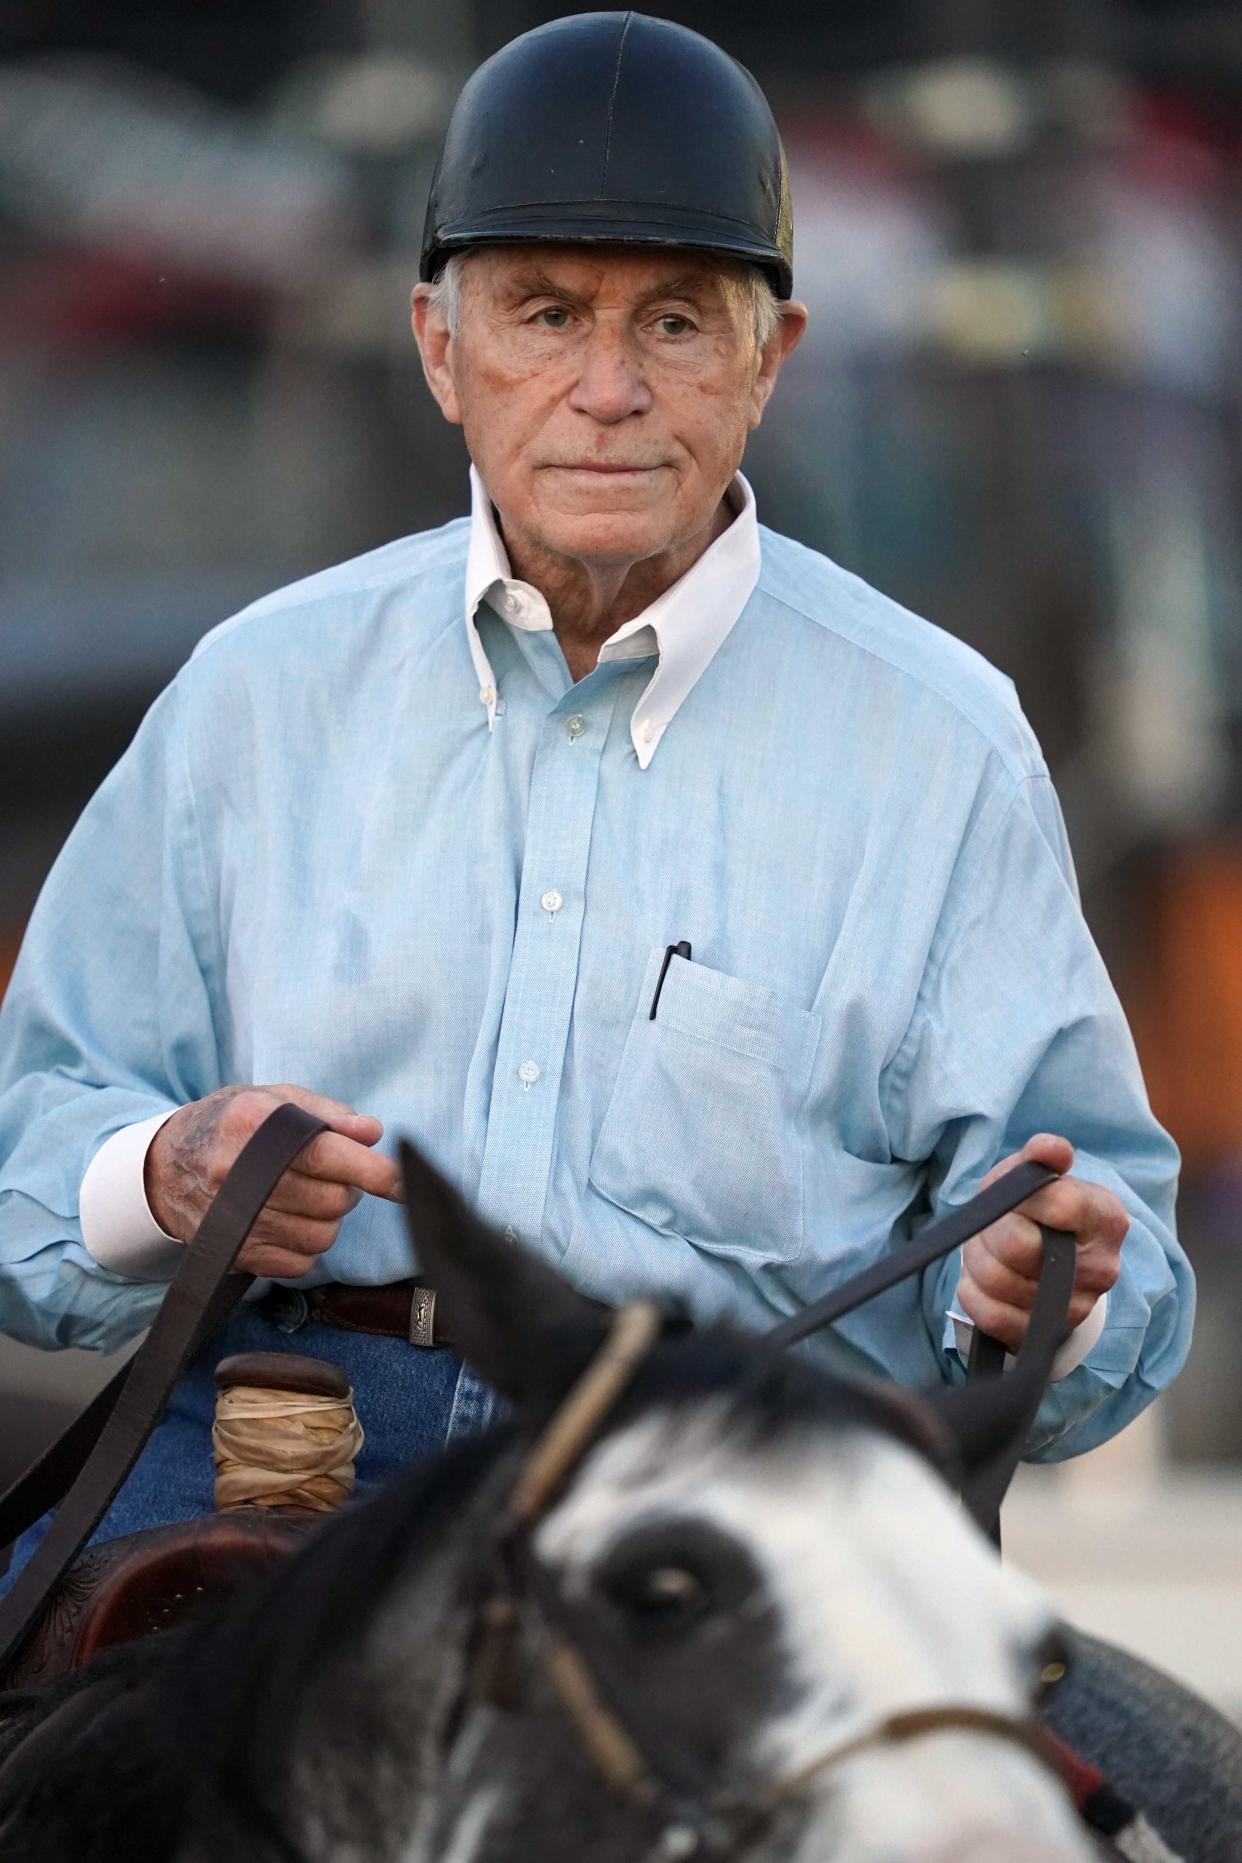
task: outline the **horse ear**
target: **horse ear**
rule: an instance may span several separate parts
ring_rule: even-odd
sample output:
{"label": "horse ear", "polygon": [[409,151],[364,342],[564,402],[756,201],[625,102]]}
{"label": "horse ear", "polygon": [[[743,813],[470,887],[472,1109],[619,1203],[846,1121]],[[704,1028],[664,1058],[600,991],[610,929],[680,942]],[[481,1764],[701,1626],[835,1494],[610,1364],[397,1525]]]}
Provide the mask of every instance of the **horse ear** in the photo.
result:
{"label": "horse ear", "polygon": [[405,1190],[407,1224],[420,1275],[433,1285],[451,1326],[451,1343],[474,1371],[531,1419],[539,1422],[555,1408],[594,1358],[606,1333],[606,1312],[579,1294],[553,1269],[485,1223],[414,1146],[402,1140],[399,1151]]}

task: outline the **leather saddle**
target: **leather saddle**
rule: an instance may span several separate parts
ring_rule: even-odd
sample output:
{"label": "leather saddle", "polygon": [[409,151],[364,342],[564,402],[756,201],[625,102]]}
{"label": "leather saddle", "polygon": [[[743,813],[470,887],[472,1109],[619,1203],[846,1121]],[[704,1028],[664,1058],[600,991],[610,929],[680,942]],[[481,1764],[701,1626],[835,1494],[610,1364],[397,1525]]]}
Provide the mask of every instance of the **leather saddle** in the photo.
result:
{"label": "leather saddle", "polygon": [[78,1557],[60,1583],[33,1632],[0,1678],[6,1688],[29,1688],[82,1666],[107,1649],[176,1625],[206,1599],[225,1596],[284,1562],[323,1515],[309,1509],[268,1509],[251,1506],[200,1516],[190,1521],[136,1532],[88,1549]]}

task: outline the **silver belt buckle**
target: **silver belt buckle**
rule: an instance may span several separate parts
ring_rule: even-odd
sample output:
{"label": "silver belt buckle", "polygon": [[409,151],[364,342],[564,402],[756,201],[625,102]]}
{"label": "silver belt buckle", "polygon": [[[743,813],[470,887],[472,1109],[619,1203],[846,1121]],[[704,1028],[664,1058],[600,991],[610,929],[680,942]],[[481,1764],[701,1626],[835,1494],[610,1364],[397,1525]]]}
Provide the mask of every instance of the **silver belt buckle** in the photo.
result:
{"label": "silver belt buckle", "polygon": [[433,1288],[418,1286],[412,1296],[408,1337],[411,1345],[430,1349],[435,1344],[434,1329],[436,1302],[436,1293]]}

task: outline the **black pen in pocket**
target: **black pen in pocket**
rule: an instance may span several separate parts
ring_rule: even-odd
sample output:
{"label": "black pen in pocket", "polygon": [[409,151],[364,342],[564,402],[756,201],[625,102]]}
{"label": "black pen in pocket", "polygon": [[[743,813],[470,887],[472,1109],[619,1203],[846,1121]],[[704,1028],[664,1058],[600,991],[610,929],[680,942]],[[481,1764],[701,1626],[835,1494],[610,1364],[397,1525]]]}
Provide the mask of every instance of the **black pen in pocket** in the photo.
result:
{"label": "black pen in pocket", "polygon": [[675,955],[687,961],[691,961],[691,943],[685,939],[670,945],[666,949],[650,1007],[649,1020],[656,1019],[657,1006],[671,960]]}

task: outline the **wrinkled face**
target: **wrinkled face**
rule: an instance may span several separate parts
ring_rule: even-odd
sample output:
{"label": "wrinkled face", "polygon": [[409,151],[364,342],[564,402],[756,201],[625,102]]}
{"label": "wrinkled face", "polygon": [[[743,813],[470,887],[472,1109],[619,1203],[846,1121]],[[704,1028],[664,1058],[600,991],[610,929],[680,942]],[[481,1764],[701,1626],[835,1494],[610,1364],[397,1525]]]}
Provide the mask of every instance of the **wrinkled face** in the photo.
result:
{"label": "wrinkled face", "polygon": [[[955,1704],[1025,1715],[1051,1627],[1050,1613],[1027,1583],[1001,1566],[934,1475],[911,1451],[873,1433],[832,1438],[805,1428],[740,1455],[718,1406],[648,1417],[600,1446],[536,1535],[536,1552],[578,1621],[596,1671],[654,1756],[680,1757],[718,1793],[756,1804],[775,1783],[808,1776],[779,1813],[717,1853],[744,1863],[1033,1863],[1087,1863],[1092,1856],[1059,1783],[1024,1749],[992,1735],[948,1730],[869,1750],[818,1770],[823,1755],[896,1712]],[[702,1855],[648,1821],[628,1825],[583,1764],[581,1745],[551,1708],[536,1733],[518,1717],[476,1723],[457,1755],[461,1793],[436,1843],[458,1863],[497,1863],[536,1853],[550,1863],[590,1853],[594,1863],[654,1863],[662,1857]]]}
{"label": "wrinkled face", "polygon": [[430,384],[448,419],[462,423],[471,455],[507,531],[560,556],[603,563],[642,561],[677,549],[708,530],[739,463],[747,434],[759,422],[783,355],[800,336],[806,313],[786,308],[780,330],[761,352],[756,341],[753,304],[741,267],[680,249],[646,254],[629,249],[547,245],[484,248],[465,267],[460,327],[455,336],[416,296],[415,323]]}

